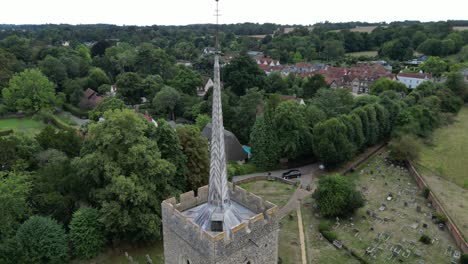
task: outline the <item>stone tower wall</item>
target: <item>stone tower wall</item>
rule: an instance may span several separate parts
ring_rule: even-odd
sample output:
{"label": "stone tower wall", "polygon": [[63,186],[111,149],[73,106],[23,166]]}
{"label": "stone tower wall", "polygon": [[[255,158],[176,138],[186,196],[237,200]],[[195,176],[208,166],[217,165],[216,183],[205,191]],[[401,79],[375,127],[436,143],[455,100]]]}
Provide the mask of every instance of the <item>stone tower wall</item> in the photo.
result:
{"label": "stone tower wall", "polygon": [[164,256],[166,264],[179,264],[181,256],[185,256],[189,259],[191,264],[218,263],[245,263],[249,261],[253,264],[261,263],[268,264],[277,262],[277,244],[278,235],[277,206],[236,186],[229,185],[231,199],[256,213],[249,221],[232,228],[229,232],[223,232],[214,236],[202,229],[191,220],[185,217],[181,212],[207,202],[207,186],[201,187],[198,191],[198,196],[194,196],[193,191],[181,195],[179,203],[173,198],[165,200],[162,204],[164,246]]}

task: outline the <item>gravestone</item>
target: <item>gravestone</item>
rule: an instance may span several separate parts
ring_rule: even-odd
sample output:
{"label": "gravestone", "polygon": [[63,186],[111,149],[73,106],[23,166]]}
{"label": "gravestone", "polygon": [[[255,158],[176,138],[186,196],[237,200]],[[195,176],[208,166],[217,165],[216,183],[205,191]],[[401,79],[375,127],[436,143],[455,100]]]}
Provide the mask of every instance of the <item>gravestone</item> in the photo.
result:
{"label": "gravestone", "polygon": [[420,213],[422,208],[421,207],[420,205],[417,205],[416,210],[419,214]]}

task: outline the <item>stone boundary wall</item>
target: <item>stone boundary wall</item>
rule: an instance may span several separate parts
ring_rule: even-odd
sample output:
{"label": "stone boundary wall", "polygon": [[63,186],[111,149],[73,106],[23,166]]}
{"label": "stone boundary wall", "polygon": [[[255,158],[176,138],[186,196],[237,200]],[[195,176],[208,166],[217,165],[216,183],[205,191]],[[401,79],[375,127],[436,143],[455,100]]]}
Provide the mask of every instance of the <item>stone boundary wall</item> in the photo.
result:
{"label": "stone boundary wall", "polygon": [[299,185],[299,182],[285,179],[278,177],[262,175],[263,176],[255,176],[248,178],[236,181],[233,183],[236,185],[249,182],[263,180],[272,180],[281,182],[287,184],[296,186]]}
{"label": "stone boundary wall", "polygon": [[163,215],[167,216],[167,221],[170,221],[170,225],[172,230],[196,247],[201,247],[200,252],[204,252],[203,248],[219,247],[223,247],[239,238],[251,233],[261,232],[267,226],[276,226],[277,222],[277,215],[278,207],[256,195],[248,192],[242,188],[229,183],[230,196],[232,200],[244,206],[257,214],[252,216],[247,223],[242,223],[234,227],[228,232],[224,232],[214,235],[204,230],[191,220],[185,217],[181,212],[207,202],[208,192],[208,186],[203,186],[198,189],[198,194],[196,197],[193,191],[188,192],[180,195],[179,201],[174,197],[168,199],[162,202],[162,207]]}
{"label": "stone boundary wall", "polygon": [[346,165],[341,171],[340,169],[340,174],[345,175],[351,172],[352,172],[363,163],[366,161],[376,153],[387,145],[387,143],[385,142],[379,145],[371,147],[370,146],[371,150],[365,153],[361,154],[361,155],[358,159],[358,160]]}
{"label": "stone boundary wall", "polygon": [[[436,196],[431,190],[429,193],[428,200],[432,201],[432,205],[436,211],[443,214],[447,217],[448,221],[447,221],[446,225],[449,231],[459,247],[460,247],[463,253],[468,253],[468,244],[465,240],[462,234],[450,216],[445,209],[442,204]],[[411,175],[413,176],[416,181],[420,189],[429,188],[429,187],[425,180],[418,172],[410,161],[407,161],[407,166],[409,170]]]}

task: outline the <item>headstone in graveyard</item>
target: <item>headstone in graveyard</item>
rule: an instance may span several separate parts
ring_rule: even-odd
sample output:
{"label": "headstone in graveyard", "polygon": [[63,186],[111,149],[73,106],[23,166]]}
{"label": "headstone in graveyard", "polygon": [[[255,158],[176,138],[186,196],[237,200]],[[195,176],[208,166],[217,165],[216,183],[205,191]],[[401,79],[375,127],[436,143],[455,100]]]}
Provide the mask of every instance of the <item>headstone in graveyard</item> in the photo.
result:
{"label": "headstone in graveyard", "polygon": [[417,204],[416,211],[420,213],[422,208],[420,207],[422,206],[418,205]]}
{"label": "headstone in graveyard", "polygon": [[333,243],[333,245],[339,249],[341,249],[343,245],[342,246],[342,242],[338,240],[334,240]]}

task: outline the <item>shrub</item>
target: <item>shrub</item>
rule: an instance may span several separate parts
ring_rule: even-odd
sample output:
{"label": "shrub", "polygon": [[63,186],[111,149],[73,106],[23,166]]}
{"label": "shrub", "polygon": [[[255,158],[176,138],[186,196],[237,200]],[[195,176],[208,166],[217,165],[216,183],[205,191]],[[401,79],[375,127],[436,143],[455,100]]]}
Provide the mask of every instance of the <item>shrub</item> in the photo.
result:
{"label": "shrub", "polygon": [[427,244],[427,245],[432,243],[432,239],[428,236],[426,235],[422,235],[419,240],[421,242],[425,244]]}
{"label": "shrub", "polygon": [[436,219],[438,223],[446,223],[448,220],[447,216],[445,214],[438,212],[436,212],[435,215]]}
{"label": "shrub", "polygon": [[323,177],[319,180],[318,187],[313,196],[317,202],[319,211],[323,216],[328,217],[344,216],[353,214],[356,209],[362,207],[364,204],[364,200],[362,194],[358,191],[356,191],[353,183],[346,177],[337,174]]}
{"label": "shrub", "polygon": [[330,231],[332,227],[329,221],[321,221],[319,224],[319,232]]}
{"label": "shrub", "polygon": [[326,231],[322,232],[322,234],[325,238],[326,239],[330,242],[332,242],[336,240],[337,238],[337,236],[335,232],[331,231]]}
{"label": "shrub", "polygon": [[426,186],[423,190],[423,197],[427,199],[428,199],[430,193],[430,189],[427,187]]}
{"label": "shrub", "polygon": [[468,264],[468,254],[462,254],[460,260],[460,264]]}
{"label": "shrub", "polygon": [[103,225],[98,221],[99,215],[97,210],[93,208],[81,208],[74,213],[70,224],[70,240],[73,250],[73,254],[79,258],[84,259],[89,259],[99,254],[102,250],[106,242]]}
{"label": "shrub", "polygon": [[63,227],[52,218],[39,216],[32,216],[20,226],[16,234],[16,239],[20,248],[21,255],[26,263],[47,263],[56,264],[66,263],[68,258],[67,238]]}
{"label": "shrub", "polygon": [[11,129],[7,129],[9,130],[0,130],[0,136],[6,136],[12,134],[14,131]]}
{"label": "shrub", "polygon": [[69,111],[70,112],[74,115],[80,118],[88,118],[88,112],[86,111],[84,111],[70,104],[64,104],[63,106],[65,110]]}

